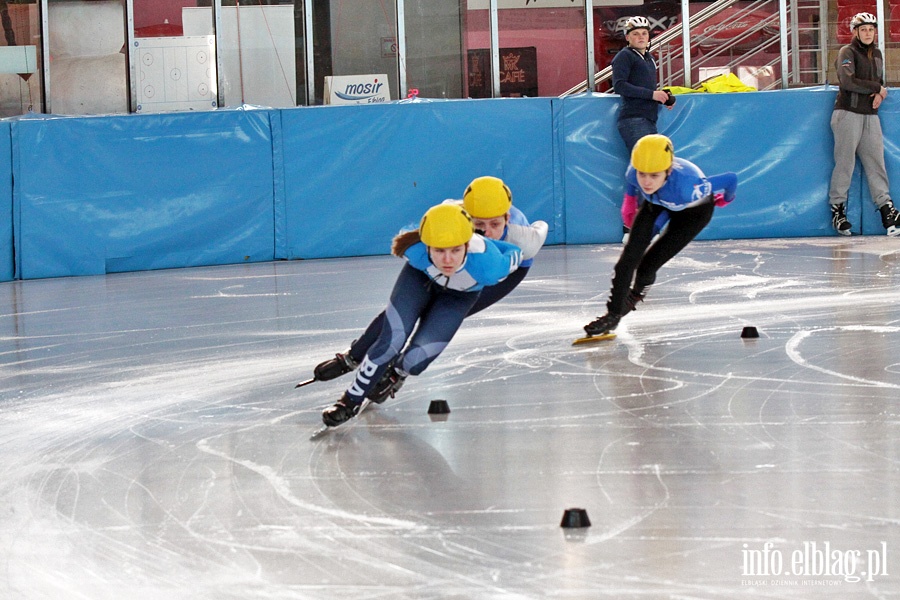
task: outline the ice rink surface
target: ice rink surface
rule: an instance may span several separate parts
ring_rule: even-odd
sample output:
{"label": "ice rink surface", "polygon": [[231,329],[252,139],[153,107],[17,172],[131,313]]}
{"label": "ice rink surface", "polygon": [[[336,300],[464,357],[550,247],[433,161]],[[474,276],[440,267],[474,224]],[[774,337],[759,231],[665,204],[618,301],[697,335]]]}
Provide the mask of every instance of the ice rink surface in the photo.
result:
{"label": "ice rink surface", "polygon": [[[545,248],[522,285],[509,298],[468,320],[442,356],[421,376],[409,379],[399,395],[313,442],[323,408],[338,399],[351,376],[294,390],[317,363],[344,349],[385,304],[401,262],[389,257],[286,262],[0,283],[0,598],[21,599],[571,599],[900,598],[900,240],[884,237],[695,242],[663,269],[646,302],[621,322],[616,341],[572,348],[584,324],[603,312],[618,245]],[[592,526],[576,529],[559,527],[566,508],[585,508]],[[452,412],[443,419],[426,414],[431,400],[446,399]],[[759,339],[740,338],[744,326],[757,327]]]}

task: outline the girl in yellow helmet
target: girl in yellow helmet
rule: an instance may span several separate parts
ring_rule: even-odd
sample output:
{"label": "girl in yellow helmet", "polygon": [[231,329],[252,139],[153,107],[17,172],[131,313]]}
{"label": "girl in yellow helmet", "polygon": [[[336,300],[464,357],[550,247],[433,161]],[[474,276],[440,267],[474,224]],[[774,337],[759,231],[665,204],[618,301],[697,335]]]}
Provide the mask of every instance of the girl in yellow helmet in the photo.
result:
{"label": "girl in yellow helmet", "polygon": [[[641,137],[632,151],[631,164],[626,172],[626,190],[622,210],[623,221],[632,231],[616,265],[606,314],[583,327],[589,336],[605,335],[615,329],[623,316],[635,308],[635,304],[643,299],[646,289],[655,282],[657,271],[698,235],[711,220],[715,206],[724,206],[734,199],[738,180],[734,172],[707,177],[696,165],[684,159],[675,157],[671,139],[659,134]],[[660,217],[668,217],[668,226],[651,245],[655,224]],[[643,201],[638,209],[638,197]]]}
{"label": "girl in yellow helmet", "polygon": [[[471,217],[460,205],[440,204],[429,209],[422,218],[418,229],[395,236],[392,253],[407,260],[396,281],[383,317],[380,333],[359,364],[354,381],[337,402],[323,412],[323,423],[330,427],[339,425],[356,415],[366,398],[379,403],[399,390],[407,376],[420,374],[446,347],[484,287],[495,284],[516,270],[521,260],[521,249],[511,244],[487,239],[475,233]],[[316,379],[323,380],[333,377],[321,377],[317,367]]]}

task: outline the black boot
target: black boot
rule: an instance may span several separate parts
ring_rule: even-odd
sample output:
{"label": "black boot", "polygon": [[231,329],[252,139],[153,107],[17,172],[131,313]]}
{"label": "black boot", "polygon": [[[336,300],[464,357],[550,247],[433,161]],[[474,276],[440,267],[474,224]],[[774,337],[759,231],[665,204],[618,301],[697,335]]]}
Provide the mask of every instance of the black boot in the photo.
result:
{"label": "black boot", "polygon": [[617,326],[622,316],[614,313],[607,313],[606,315],[602,316],[585,326],[584,329],[588,336],[598,336],[606,334],[614,330]]}
{"label": "black boot", "polygon": [[895,208],[891,200],[887,200],[879,209],[881,215],[883,227],[885,228],[888,236],[895,236],[900,235],[900,214]]}
{"label": "black boot", "polygon": [[345,392],[337,403],[323,411],[322,416],[323,422],[326,426],[333,427],[337,426],[347,421],[355,416],[360,410],[361,404],[352,401]]}
{"label": "black boot", "polygon": [[344,354],[336,353],[335,358],[323,362],[316,366],[314,370],[314,376],[317,381],[326,381],[331,380],[357,369],[358,362],[351,357],[348,352]]}
{"label": "black boot", "polygon": [[381,404],[389,397],[393,398],[403,385],[408,374],[391,366],[390,366],[381,378],[370,390],[366,395],[366,397],[377,404]]}
{"label": "black boot", "polygon": [[839,204],[831,204],[832,218],[832,225],[838,234],[850,237],[852,225],[848,220],[846,214],[846,203],[841,203]]}

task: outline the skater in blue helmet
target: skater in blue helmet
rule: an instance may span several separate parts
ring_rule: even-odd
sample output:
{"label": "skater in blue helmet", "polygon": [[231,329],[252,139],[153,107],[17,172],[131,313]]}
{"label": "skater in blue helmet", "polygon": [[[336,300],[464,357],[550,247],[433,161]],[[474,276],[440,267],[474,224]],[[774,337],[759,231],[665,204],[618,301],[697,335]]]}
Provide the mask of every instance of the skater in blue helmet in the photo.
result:
{"label": "skater in blue helmet", "polygon": [[[694,164],[684,159],[675,157],[673,143],[665,135],[653,134],[641,138],[635,146],[631,156],[631,164],[626,173],[626,191],[622,211],[623,220],[631,229],[631,234],[615,267],[610,297],[607,303],[607,313],[584,327],[588,336],[601,336],[614,330],[623,316],[634,309],[637,302],[642,301],[647,288],[655,282],[657,271],[700,233],[712,218],[715,206],[723,206],[734,200],[738,179],[733,172],[708,177]],[[655,221],[663,215],[668,215],[668,226],[651,246]],[[638,209],[638,197],[643,200]]]}
{"label": "skater in blue helmet", "polygon": [[[465,210],[472,218],[476,231],[486,238],[508,242],[522,249],[522,260],[517,270],[496,284],[486,286],[481,292],[477,300],[467,313],[467,317],[477,313],[492,305],[510,293],[525,278],[536,255],[546,239],[549,225],[542,220],[530,224],[524,214],[512,204],[512,193],[507,185],[498,177],[484,176],[473,180],[465,189],[462,202],[448,199],[445,203],[461,204]],[[314,370],[314,381],[328,381],[355,370],[382,330],[385,313],[381,312],[369,325],[360,338],[354,341],[346,352],[336,354],[334,358],[320,363]],[[388,385],[388,381],[376,387],[382,388]],[[385,375],[388,379],[392,376],[389,370]]]}
{"label": "skater in blue helmet", "polygon": [[516,270],[522,259],[521,249],[509,243],[487,239],[475,233],[471,217],[460,205],[442,204],[430,208],[422,218],[418,229],[400,234],[393,239],[392,254],[406,259],[391,294],[377,338],[361,360],[353,382],[336,403],[323,412],[323,423],[330,427],[340,425],[357,414],[365,398],[381,403],[400,388],[408,375],[419,375],[443,351],[477,300],[483,287],[496,284]]}

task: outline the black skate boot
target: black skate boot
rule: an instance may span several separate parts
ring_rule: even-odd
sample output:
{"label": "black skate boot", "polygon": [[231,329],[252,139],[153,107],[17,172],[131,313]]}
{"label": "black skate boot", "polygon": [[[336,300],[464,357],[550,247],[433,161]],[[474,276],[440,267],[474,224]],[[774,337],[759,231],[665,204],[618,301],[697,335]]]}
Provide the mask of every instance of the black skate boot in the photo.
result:
{"label": "black skate boot", "polygon": [[887,200],[879,209],[881,214],[882,222],[888,236],[895,236],[900,235],[900,214],[895,208],[891,200]]}
{"label": "black skate boot", "polygon": [[345,393],[334,405],[324,410],[322,414],[323,423],[329,427],[335,427],[347,421],[357,415],[361,407],[361,403],[353,402]]}
{"label": "black skate boot", "polygon": [[351,372],[357,368],[358,362],[351,357],[348,353],[336,353],[335,358],[323,362],[316,366],[314,370],[314,376],[316,381],[326,381],[334,379],[347,373]]}
{"label": "black skate boot", "polygon": [[607,313],[607,314],[593,321],[584,327],[584,329],[588,336],[597,336],[604,335],[614,330],[617,326],[622,316],[614,313]]}
{"label": "black skate boot", "polygon": [[841,203],[839,204],[831,204],[832,218],[832,225],[838,234],[850,237],[852,225],[848,220],[846,214],[846,203]]}
{"label": "black skate boot", "polygon": [[366,397],[373,402],[379,404],[383,403],[388,397],[395,397],[396,392],[400,390],[403,385],[408,374],[392,366],[390,366],[378,382],[371,388]]}

